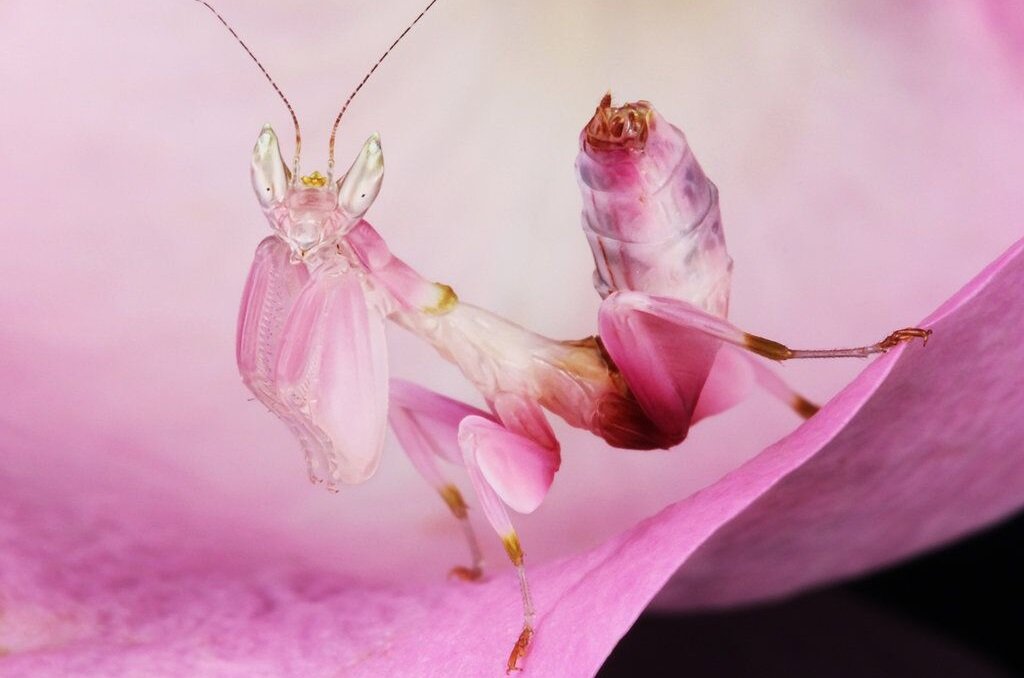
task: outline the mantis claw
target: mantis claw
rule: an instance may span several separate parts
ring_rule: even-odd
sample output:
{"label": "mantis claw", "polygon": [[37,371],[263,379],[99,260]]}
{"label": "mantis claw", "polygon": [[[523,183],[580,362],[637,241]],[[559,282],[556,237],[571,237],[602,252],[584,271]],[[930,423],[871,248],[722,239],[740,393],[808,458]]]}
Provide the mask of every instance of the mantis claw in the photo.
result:
{"label": "mantis claw", "polygon": [[933,332],[931,329],[914,328],[905,328],[894,331],[878,344],[879,348],[885,351],[902,343],[908,343],[916,339],[922,339],[922,345],[927,345],[928,340]]}
{"label": "mantis claw", "polygon": [[508,659],[506,670],[506,675],[510,674],[514,671],[521,671],[520,661],[526,657],[534,632],[533,628],[529,625],[525,625],[514,646]]}
{"label": "mantis claw", "polygon": [[483,576],[483,569],[477,566],[472,567],[460,566],[454,566],[448,573],[448,578],[455,579],[466,582],[477,582],[482,580]]}

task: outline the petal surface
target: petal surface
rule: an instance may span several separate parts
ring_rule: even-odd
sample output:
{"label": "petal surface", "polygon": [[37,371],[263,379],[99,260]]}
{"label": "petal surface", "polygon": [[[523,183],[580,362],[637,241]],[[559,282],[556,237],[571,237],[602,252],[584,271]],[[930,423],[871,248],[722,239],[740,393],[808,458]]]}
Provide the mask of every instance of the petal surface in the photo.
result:
{"label": "petal surface", "polygon": [[[1024,492],[1024,392],[1004,375],[1024,372],[1024,354],[1017,339],[1024,331],[1024,304],[1018,302],[1024,289],[1024,240],[926,320],[936,331],[928,346],[902,346],[873,364],[809,422],[718,482],[586,552],[533,568],[531,581],[540,617],[526,670],[539,675],[592,676],[627,627],[667,582],[662,599],[691,609],[760,600],[868,570],[943,543],[1019,509]],[[519,632],[514,580],[506,572],[480,585],[371,586],[337,572],[304,565],[294,550],[261,548],[269,537],[241,515],[207,511],[211,497],[201,492],[188,506],[168,493],[164,475],[140,476],[127,466],[82,488],[68,473],[43,481],[24,451],[42,449],[46,442],[5,425],[3,440],[9,461],[0,471],[8,491],[0,498],[0,539],[8,566],[0,570],[5,606],[0,625],[3,675],[59,676],[68,674],[135,675],[174,672],[211,675],[344,673],[351,676],[503,675],[508,641]],[[133,512],[108,511],[140,488]],[[51,499],[73,488],[77,499],[74,509]]]}
{"label": "petal surface", "polygon": [[[268,231],[253,202],[244,169],[255,133],[271,119],[289,156],[288,117],[243,52],[195,3],[133,3],[101,17],[116,43],[80,30],[99,16],[93,4],[8,1],[0,9],[0,77],[11,94],[0,115],[7,137],[1,174],[5,216],[0,254],[0,369],[6,393],[1,419],[4,613],[33,643],[4,638],[3,674],[34,675],[30,667],[141,667],[137,672],[234,675],[390,670],[396,675],[485,671],[477,651],[503,664],[509,634],[518,631],[510,580],[468,590],[437,584],[463,546],[446,510],[400,454],[386,454],[375,481],[334,495],[310,489],[286,427],[249,401],[231,355],[239,294],[256,244]],[[821,3],[657,2],[636,4],[628,26],[599,3],[571,0],[561,3],[440,4],[379,73],[339,135],[339,161],[346,162],[370,129],[384,130],[392,170],[371,215],[394,252],[431,278],[450,282],[460,294],[555,337],[593,335],[597,307],[571,167],[578,129],[608,86],[623,99],[647,98],[684,129],[718,188],[736,271],[731,311],[737,325],[803,345],[846,345],[916,321],[1020,236],[1024,210],[1020,39],[1013,23],[975,3],[827,0]],[[613,570],[619,540],[592,554],[606,539],[724,475],[798,425],[798,419],[757,393],[733,412],[701,422],[677,454],[631,455],[609,450],[586,435],[558,428],[566,452],[561,475],[540,511],[518,520],[542,605],[561,601],[594,627],[558,657],[590,672],[664,572],[645,580],[646,552],[623,549],[639,568]],[[285,5],[221,0],[217,3],[295,101],[330,110],[338,103],[324,66],[370,61],[410,12],[405,3]],[[394,334],[393,371],[480,406],[461,377],[401,333]],[[787,366],[789,383],[820,403],[861,374],[862,362]],[[492,36],[491,26],[514,27],[552,49],[514,50]],[[536,565],[586,550],[563,582]],[[455,631],[477,640],[454,657],[446,641]],[[623,600],[619,592],[626,576],[638,580],[638,596]],[[453,105],[473,111],[451,136]],[[532,657],[543,674],[552,655],[538,644]],[[1009,511],[1012,501],[998,493],[981,499]],[[987,416],[1003,405],[981,398],[976,409]],[[290,563],[270,562],[267,551],[289,554]],[[110,626],[75,626],[106,615]],[[706,519],[691,507],[679,521]],[[854,420],[850,404],[831,416]]]}
{"label": "petal surface", "polygon": [[[735,270],[730,316],[737,325],[795,345],[857,344],[917,320],[1019,237],[1024,210],[1020,58],[1004,42],[1010,24],[970,4],[831,1],[787,4],[784,12],[740,2],[652,2],[636,8],[630,27],[595,3],[569,0],[543,9],[510,4],[449,8],[419,24],[386,76],[414,89],[380,89],[380,103],[355,110],[351,136],[339,136],[338,159],[345,167],[371,129],[382,129],[392,172],[370,215],[393,252],[430,278],[451,284],[461,296],[553,337],[578,338],[594,334],[599,299],[592,288],[593,263],[579,225],[580,201],[571,166],[580,127],[608,86],[619,100],[646,98],[683,130],[718,187]],[[0,60],[0,77],[17,96],[0,113],[4,128],[23,132],[9,137],[3,173],[5,212],[1,337],[13,341],[8,413],[33,429],[108,424],[111,436],[160,440],[151,450],[161,465],[187,470],[323,558],[363,577],[431,579],[448,567],[461,535],[444,533],[444,510],[392,445],[373,484],[337,495],[310,492],[293,437],[240,385],[232,354],[240,292],[257,242],[269,232],[244,174],[254,139],[264,122],[273,122],[287,159],[292,151],[288,117],[259,73],[227,33],[196,3],[140,4],[103,20],[122,39],[115,49],[80,32],[96,16],[87,5],[52,5],[10,0],[0,25],[12,58]],[[561,427],[566,484],[555,483],[545,507],[522,526],[532,560],[545,560],[587,548],[722,476],[800,423],[786,408],[756,392],[732,412],[700,422],[678,454],[628,455]],[[309,17],[288,7],[221,0],[217,4],[296,103],[335,96],[324,84],[323,66],[379,54],[383,35],[409,22],[408,8],[396,3],[370,9],[322,3],[322,31],[309,33]],[[461,376],[401,331],[390,334],[392,372],[481,407]],[[850,361],[785,366],[787,381],[814,402],[825,402],[864,367]],[[515,26],[559,47],[506,60],[507,44],[463,29],[481,22]],[[452,106],[423,104],[411,115],[409,101],[464,101],[469,91],[480,114],[460,127],[458,143],[444,144],[434,132],[451,128]],[[495,142],[508,136],[483,120],[500,118],[529,134],[529,143],[502,145],[500,162],[492,162]],[[558,80],[561,89],[536,91],[537,105],[522,109],[522,85],[539,73]],[[439,529],[449,545],[425,552],[418,538]],[[305,150],[304,172],[317,167],[316,137]],[[269,30],[285,49],[258,46]],[[561,526],[569,515],[580,516],[570,535]],[[385,551],[353,546],[381,542],[391,544]],[[290,47],[297,40],[322,60]],[[100,456],[97,469],[122,460]],[[430,80],[423,72],[460,75]],[[580,70],[581,50],[594,57]]]}

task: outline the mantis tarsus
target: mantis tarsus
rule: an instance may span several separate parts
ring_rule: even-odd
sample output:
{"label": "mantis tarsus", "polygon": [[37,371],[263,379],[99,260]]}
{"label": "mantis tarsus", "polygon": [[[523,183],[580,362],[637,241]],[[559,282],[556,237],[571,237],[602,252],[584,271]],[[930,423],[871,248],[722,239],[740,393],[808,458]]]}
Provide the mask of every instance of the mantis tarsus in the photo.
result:
{"label": "mantis tarsus", "polygon": [[[508,671],[519,669],[534,632],[536,616],[525,571],[523,548],[505,507],[528,514],[541,504],[560,465],[560,446],[544,414],[544,409],[622,449],[668,449],[683,441],[693,423],[736,405],[756,383],[807,418],[818,409],[791,389],[759,359],[863,357],[931,333],[917,328],[900,329],[876,344],[849,349],[797,350],[741,330],[726,321],[732,264],[725,247],[716,190],[695,159],[682,132],[661,118],[646,101],[615,107],[607,94],[581,133],[577,170],[583,197],[583,227],[595,258],[594,286],[603,298],[595,335],[579,340],[554,340],[532,332],[489,311],[460,301],[450,286],[429,281],[391,253],[383,239],[363,217],[381,189],[383,160],[379,136],[370,136],[349,171],[334,178],[334,137],[347,105],[399,40],[437,1],[431,2],[381,57],[342,107],[332,130],[327,174],[299,175],[301,136],[292,106],[247,46],[206,1],[196,0],[213,11],[254,59],[287,106],[297,131],[294,161],[290,170],[269,124],[260,133],[252,157],[252,185],[274,232],[260,243],[246,285],[238,321],[237,364],[247,387],[300,439],[311,479],[331,488],[368,479],[378,467],[388,421],[416,468],[438,492],[466,531],[473,563],[452,571],[463,580],[481,577],[482,556],[467,517],[467,503],[439,466],[440,459],[465,468],[488,521],[499,535],[521,582],[524,623],[507,662]],[[455,364],[482,395],[488,409],[478,409],[407,382],[389,379],[384,322],[390,319],[431,344],[443,358]]]}

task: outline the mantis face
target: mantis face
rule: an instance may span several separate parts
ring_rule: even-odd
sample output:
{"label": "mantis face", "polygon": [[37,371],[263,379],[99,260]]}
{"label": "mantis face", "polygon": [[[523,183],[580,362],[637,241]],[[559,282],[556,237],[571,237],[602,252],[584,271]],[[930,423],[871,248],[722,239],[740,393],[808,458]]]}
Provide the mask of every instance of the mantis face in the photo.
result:
{"label": "mantis face", "polygon": [[291,173],[282,158],[277,137],[269,124],[262,129],[253,150],[251,174],[254,189],[263,211],[276,234],[289,245],[293,261],[307,261],[326,247],[334,246],[363,216],[379,193],[383,177],[383,158],[379,137],[376,133],[368,139],[348,172],[336,182],[318,172],[298,178]]}

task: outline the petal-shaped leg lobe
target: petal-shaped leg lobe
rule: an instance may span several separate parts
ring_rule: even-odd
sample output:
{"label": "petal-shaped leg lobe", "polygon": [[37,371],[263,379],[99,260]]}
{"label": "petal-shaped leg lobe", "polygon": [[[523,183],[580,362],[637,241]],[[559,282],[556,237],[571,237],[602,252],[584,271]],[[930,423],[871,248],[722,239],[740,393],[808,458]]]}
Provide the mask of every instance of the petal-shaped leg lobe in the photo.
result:
{"label": "petal-shaped leg lobe", "polygon": [[550,459],[552,452],[528,438],[512,432],[490,419],[471,415],[460,423],[458,438],[467,470],[486,517],[500,537],[518,577],[523,605],[523,628],[512,649],[507,664],[507,672],[518,670],[520,661],[524,658],[533,635],[536,613],[525,568],[525,554],[518,536],[507,513],[503,500],[513,508],[522,512],[532,511],[540,502],[549,487],[554,471],[544,460]]}
{"label": "petal-shaped leg lobe", "polygon": [[[476,459],[484,476],[506,504],[518,513],[530,513],[539,506],[553,482],[554,475],[560,467],[560,446],[540,406],[534,401],[522,395],[500,392],[492,399],[492,407],[501,422],[500,426],[478,425],[473,435],[476,440]],[[464,425],[460,430],[461,435],[470,425]]]}
{"label": "petal-shaped leg lobe", "polygon": [[275,373],[279,389],[294,413],[313,429],[327,467],[313,470],[325,477],[329,486],[336,482],[357,483],[367,479],[376,470],[382,449],[386,425],[388,394],[386,347],[382,312],[367,301],[358,272],[322,269],[313,275],[297,300],[286,322]]}
{"label": "petal-shaped leg lobe", "polygon": [[737,348],[725,345],[717,353],[711,370],[705,383],[692,416],[691,425],[705,418],[726,411],[739,403],[749,395],[755,382],[755,369],[752,356]]}
{"label": "petal-shaped leg lobe", "polygon": [[[466,466],[489,519],[499,534],[505,534],[512,528],[502,503],[521,513],[532,512],[541,503],[560,465],[559,445],[542,411],[533,401],[511,394],[498,394],[492,402],[498,418],[481,410],[408,382],[391,380],[392,410],[389,416],[397,437],[417,468],[435,486],[441,477],[434,461],[435,456]],[[453,449],[459,455],[453,458]]]}
{"label": "petal-shaped leg lobe", "polygon": [[[458,466],[463,466],[463,457],[458,445],[458,430],[460,422],[468,416],[476,416],[493,420],[493,416],[485,411],[435,392],[413,383],[399,379],[392,379],[390,383],[391,408],[389,414],[397,437],[418,468],[417,460],[436,456]],[[396,426],[395,413],[399,414],[402,423]]]}
{"label": "petal-shaped leg lobe", "polygon": [[693,415],[692,424],[706,417],[720,413],[736,405],[749,395],[755,384],[803,417],[808,418],[818,411],[819,407],[793,390],[779,374],[760,357],[730,345],[724,345],[718,353]]}
{"label": "petal-shaped leg lobe", "polygon": [[612,294],[602,302],[599,314],[599,333],[603,344],[643,410],[659,433],[666,449],[684,440],[693,421],[699,399],[722,343],[720,338],[708,332],[702,324],[704,317],[715,318],[684,302],[629,292]]}
{"label": "petal-shaped leg lobe", "polygon": [[[805,418],[812,417],[819,407],[790,388],[780,376],[752,356],[776,360],[864,357],[884,352],[900,344],[918,340],[927,341],[932,330],[913,327],[897,330],[875,344],[839,349],[793,349],[781,343],[742,331],[723,318],[709,314],[684,301],[629,291],[611,294],[602,305],[599,317],[599,328],[601,339],[643,411],[655,426],[666,448],[684,439],[688,427],[699,420],[730,408],[745,397],[752,383],[756,383]],[[622,410],[623,432],[636,424],[627,408]],[[637,437],[638,448],[646,448],[646,440]]]}
{"label": "petal-shaped leg lobe", "polygon": [[502,392],[494,396],[491,405],[502,425],[511,432],[529,439],[539,446],[552,451],[550,463],[556,471],[560,463],[558,441],[539,404],[534,400],[524,395]]}
{"label": "petal-shaped leg lobe", "polygon": [[[560,463],[557,442],[543,414],[534,402],[513,394],[497,394],[491,402],[499,421],[490,414],[410,383],[396,380],[392,384],[393,410],[390,417],[396,434],[415,465],[430,482],[441,489],[447,503],[453,505],[443,490],[448,486],[432,457],[449,458],[449,451],[456,443],[461,450],[461,458],[486,517],[501,539],[519,580],[523,606],[523,628],[508,659],[508,671],[516,670],[527,649],[534,632],[535,611],[526,574],[523,549],[503,502],[522,512],[532,511],[542,500]],[[453,573],[471,578],[479,577],[480,554],[463,508],[461,514],[452,507],[466,529],[474,559],[474,569],[456,568]]]}
{"label": "petal-shaped leg lobe", "polygon": [[472,560],[471,567],[454,567],[449,574],[462,579],[475,580],[482,576],[483,556],[468,516],[468,508],[458,488],[445,477],[436,460],[441,458],[461,466],[463,462],[458,446],[458,427],[461,420],[469,416],[490,417],[483,411],[403,380],[391,380],[391,399],[388,418],[395,435],[415,467],[439,494],[463,527]]}
{"label": "petal-shaped leg lobe", "polygon": [[541,446],[531,439],[510,431],[502,425],[486,419],[474,417],[464,420],[459,430],[459,441],[464,450],[471,448],[473,457],[485,481],[507,506],[520,513],[530,513],[539,506],[551,485],[555,474],[560,464],[559,450]]}

